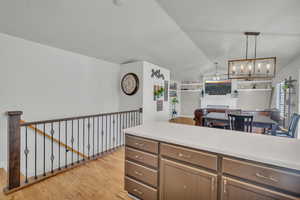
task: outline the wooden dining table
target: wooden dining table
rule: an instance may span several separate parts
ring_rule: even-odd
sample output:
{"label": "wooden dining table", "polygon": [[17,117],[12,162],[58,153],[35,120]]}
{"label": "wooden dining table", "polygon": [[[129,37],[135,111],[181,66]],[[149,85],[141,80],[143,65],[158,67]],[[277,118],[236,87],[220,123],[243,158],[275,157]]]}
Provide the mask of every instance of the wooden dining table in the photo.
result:
{"label": "wooden dining table", "polygon": [[[278,127],[278,123],[275,121],[270,118],[272,117],[260,115],[254,115],[253,118],[253,126],[256,127],[262,128],[269,129],[271,130],[271,134],[274,135],[276,134],[276,131]],[[202,117],[203,123],[204,127],[205,126],[209,123],[214,122],[218,122],[225,123],[229,124],[229,120],[227,115],[228,114],[224,113],[211,112]]]}

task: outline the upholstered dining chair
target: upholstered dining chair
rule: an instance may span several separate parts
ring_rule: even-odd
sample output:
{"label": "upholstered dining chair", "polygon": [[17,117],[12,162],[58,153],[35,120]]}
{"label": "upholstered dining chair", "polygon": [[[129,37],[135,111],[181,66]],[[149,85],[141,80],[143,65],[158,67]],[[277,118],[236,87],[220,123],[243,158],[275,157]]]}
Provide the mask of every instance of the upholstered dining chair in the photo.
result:
{"label": "upholstered dining chair", "polygon": [[246,132],[252,132],[253,124],[253,116],[251,115],[244,115],[228,114],[229,124],[231,130],[241,131]]}
{"label": "upholstered dining chair", "polygon": [[[300,115],[295,113],[292,116],[291,121],[290,121],[288,129],[278,128],[280,129],[276,131],[275,136],[283,137],[294,138],[295,138],[298,124],[299,123]],[[271,134],[271,132],[268,132],[268,134]]]}

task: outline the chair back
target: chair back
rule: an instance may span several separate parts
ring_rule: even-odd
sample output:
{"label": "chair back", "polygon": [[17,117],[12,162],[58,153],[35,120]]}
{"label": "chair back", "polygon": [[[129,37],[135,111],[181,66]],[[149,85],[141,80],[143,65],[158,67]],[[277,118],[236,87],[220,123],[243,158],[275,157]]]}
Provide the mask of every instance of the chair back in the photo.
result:
{"label": "chair back", "polygon": [[228,116],[230,124],[230,129],[233,130],[241,131],[246,132],[252,132],[253,122],[253,116],[248,115],[244,115],[228,114]]}
{"label": "chair back", "polygon": [[292,116],[289,126],[288,131],[288,135],[292,137],[293,139],[295,136],[298,124],[300,117],[300,115],[295,113],[292,115]]}

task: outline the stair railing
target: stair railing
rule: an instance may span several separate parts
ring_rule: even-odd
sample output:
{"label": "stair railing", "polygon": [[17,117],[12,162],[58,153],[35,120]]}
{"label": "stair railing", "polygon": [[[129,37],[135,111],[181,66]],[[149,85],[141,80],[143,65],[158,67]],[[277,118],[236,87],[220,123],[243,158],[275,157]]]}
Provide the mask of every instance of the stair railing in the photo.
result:
{"label": "stair railing", "polygon": [[[49,120],[26,122],[21,120],[22,111],[13,111],[7,112],[8,118],[8,177],[7,186],[3,191],[8,194],[21,189],[78,166],[92,160],[94,160],[123,146],[125,141],[124,135],[122,129],[133,127],[142,124],[142,109],[128,111],[116,112],[65,118]],[[22,181],[21,174],[25,175]]]}

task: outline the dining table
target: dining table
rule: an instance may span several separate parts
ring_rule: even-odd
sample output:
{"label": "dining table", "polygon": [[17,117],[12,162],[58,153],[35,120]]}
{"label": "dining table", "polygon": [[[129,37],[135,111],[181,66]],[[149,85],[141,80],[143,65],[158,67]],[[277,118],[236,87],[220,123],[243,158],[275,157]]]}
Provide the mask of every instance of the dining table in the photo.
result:
{"label": "dining table", "polygon": [[[276,131],[278,128],[278,124],[276,121],[272,120],[270,116],[258,115],[253,115],[253,126],[256,127],[261,128],[270,129],[272,135],[276,135]],[[226,113],[211,112],[203,116],[202,121],[203,119],[203,125],[205,126],[209,123],[214,122],[218,122],[225,123],[229,124],[228,114]]]}

